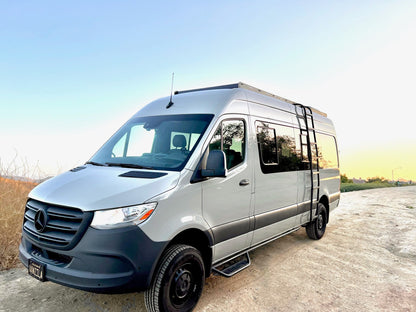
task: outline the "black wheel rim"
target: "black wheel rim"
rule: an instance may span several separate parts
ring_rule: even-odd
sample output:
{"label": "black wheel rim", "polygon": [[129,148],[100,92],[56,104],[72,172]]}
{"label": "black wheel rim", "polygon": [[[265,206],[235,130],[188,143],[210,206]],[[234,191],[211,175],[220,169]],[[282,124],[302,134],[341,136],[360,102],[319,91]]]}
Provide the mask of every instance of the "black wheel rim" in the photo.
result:
{"label": "black wheel rim", "polygon": [[181,268],[175,272],[174,285],[174,295],[173,297],[179,299],[177,300],[182,300],[187,297],[192,286],[193,282],[193,278],[192,273],[188,270],[184,268]]}
{"label": "black wheel rim", "polygon": [[322,235],[324,234],[326,227],[326,217],[324,212],[320,211],[320,214],[319,212],[315,225],[316,223],[316,232],[318,237],[324,236]]}
{"label": "black wheel rim", "polygon": [[193,306],[197,301],[199,297],[201,286],[199,279],[201,279],[202,273],[198,264],[192,261],[189,261],[177,267],[174,273],[169,286],[169,291],[170,301],[173,306],[177,309],[186,309],[187,306]]}
{"label": "black wheel rim", "polygon": [[323,229],[324,225],[324,218],[323,214],[319,214],[317,221],[317,224],[318,230],[322,231],[321,230]]}

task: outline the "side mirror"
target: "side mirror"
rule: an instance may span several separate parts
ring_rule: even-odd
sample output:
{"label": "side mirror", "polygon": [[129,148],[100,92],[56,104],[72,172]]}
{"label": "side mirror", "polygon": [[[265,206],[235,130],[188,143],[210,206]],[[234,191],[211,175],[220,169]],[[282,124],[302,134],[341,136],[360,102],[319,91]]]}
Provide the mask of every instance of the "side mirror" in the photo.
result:
{"label": "side mirror", "polygon": [[224,152],[220,150],[214,150],[210,151],[207,159],[206,168],[201,170],[201,176],[204,177],[225,177],[226,175],[226,158]]}

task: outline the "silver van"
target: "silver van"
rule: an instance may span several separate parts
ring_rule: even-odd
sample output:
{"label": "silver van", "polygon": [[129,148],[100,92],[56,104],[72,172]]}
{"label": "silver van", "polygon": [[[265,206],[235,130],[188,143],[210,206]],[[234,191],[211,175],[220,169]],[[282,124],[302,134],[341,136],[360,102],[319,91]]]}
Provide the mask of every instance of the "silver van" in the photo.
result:
{"label": "silver van", "polygon": [[26,206],[19,254],[30,275],[42,281],[49,281],[84,290],[98,292],[112,292],[145,290],[145,305],[149,311],[189,311],[194,308],[201,294],[205,279],[213,272],[229,277],[250,265],[249,251],[305,226],[309,238],[319,239],[323,236],[332,210],[338,206],[340,195],[340,179],[336,136],[333,124],[323,112],[240,83],[228,85],[176,92],[173,96],[160,99],[148,104],[136,114],[109,139],[88,162],[39,185],[30,192]]}

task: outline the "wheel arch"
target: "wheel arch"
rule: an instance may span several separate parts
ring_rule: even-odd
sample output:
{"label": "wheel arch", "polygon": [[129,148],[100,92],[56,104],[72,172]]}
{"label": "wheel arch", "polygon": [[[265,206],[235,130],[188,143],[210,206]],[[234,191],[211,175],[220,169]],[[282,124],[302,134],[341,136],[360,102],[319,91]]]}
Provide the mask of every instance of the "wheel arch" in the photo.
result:
{"label": "wheel arch", "polygon": [[321,197],[319,202],[323,204],[325,206],[326,210],[326,223],[330,222],[329,221],[329,199],[327,195],[324,195]]}
{"label": "wheel arch", "polygon": [[213,240],[211,234],[195,228],[191,228],[183,231],[176,235],[169,243],[165,248],[164,252],[162,254],[171,246],[177,244],[183,244],[191,246],[199,250],[201,254],[204,261],[205,271],[206,278],[211,274],[212,254],[212,244]]}

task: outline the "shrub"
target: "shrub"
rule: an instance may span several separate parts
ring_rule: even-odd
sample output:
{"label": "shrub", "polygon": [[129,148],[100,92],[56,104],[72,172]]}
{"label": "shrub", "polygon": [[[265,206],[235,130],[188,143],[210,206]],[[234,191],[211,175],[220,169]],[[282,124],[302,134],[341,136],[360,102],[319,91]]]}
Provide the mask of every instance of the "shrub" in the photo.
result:
{"label": "shrub", "polygon": [[0,270],[8,269],[15,266],[18,262],[18,247],[20,242],[22,225],[25,205],[27,196],[30,191],[36,184],[32,182],[27,182],[9,179],[0,177],[0,205],[2,213],[0,216]]}

